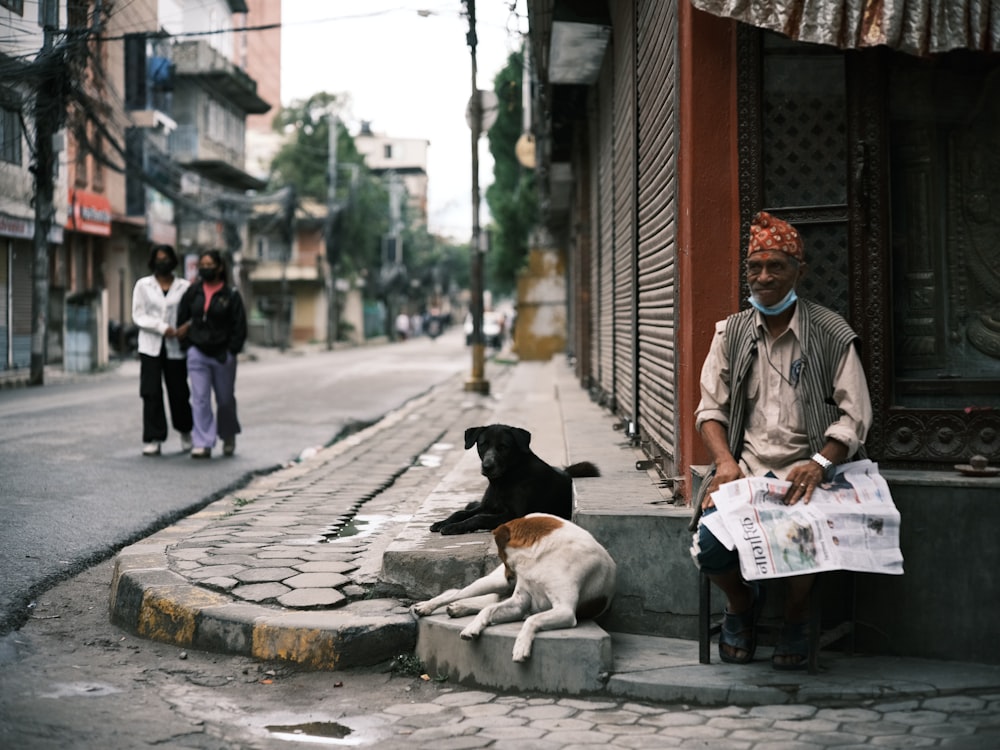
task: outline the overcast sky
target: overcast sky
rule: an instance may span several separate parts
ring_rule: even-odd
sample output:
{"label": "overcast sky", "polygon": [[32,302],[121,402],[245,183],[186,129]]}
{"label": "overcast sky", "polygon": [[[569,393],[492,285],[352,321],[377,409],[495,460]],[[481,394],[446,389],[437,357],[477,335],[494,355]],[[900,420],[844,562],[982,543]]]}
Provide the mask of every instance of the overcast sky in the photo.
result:
{"label": "overcast sky", "polygon": [[[473,89],[471,55],[466,39],[469,26],[461,0],[284,0],[282,4],[282,39],[281,98],[284,105],[321,91],[348,95],[351,104],[341,116],[355,135],[361,120],[371,121],[373,131],[394,137],[427,139],[430,143],[428,161],[429,231],[468,242],[471,232],[471,135],[464,115]],[[520,49],[521,34],[527,30],[525,0],[517,1],[517,15],[511,15],[512,0],[476,0],[478,87],[492,91],[494,76],[503,68],[510,53]],[[482,192],[492,181],[492,162],[485,137],[480,140],[480,185]],[[484,200],[480,209],[484,226],[489,219]]]}

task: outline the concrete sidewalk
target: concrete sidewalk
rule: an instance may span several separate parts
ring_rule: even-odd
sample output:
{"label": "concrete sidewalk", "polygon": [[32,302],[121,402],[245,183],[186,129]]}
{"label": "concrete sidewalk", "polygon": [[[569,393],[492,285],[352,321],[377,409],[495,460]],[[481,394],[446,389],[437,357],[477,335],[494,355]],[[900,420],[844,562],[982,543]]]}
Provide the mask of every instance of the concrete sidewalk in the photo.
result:
{"label": "concrete sidewalk", "polygon": [[[1000,691],[1000,666],[823,653],[821,674],[775,672],[764,648],[753,665],[699,664],[696,641],[606,631],[594,623],[540,634],[530,663],[516,666],[509,659],[517,624],[495,626],[472,645],[457,636],[465,621],[439,616],[413,620],[408,604],[475,579],[496,564],[491,534],[444,537],[428,532],[429,523],[480,497],[485,486],[474,452],[463,450],[463,431],[470,426],[501,421],[531,430],[534,452],[554,465],[589,459],[601,466],[602,478],[581,486],[579,503],[610,503],[627,515],[643,504],[669,508],[669,496],[636,467],[637,452],[628,445],[609,413],[590,401],[562,357],[547,363],[519,363],[499,358],[489,361],[490,397],[463,391],[463,378],[454,378],[369,427],[288,468],[262,478],[183,521],[123,550],[116,559],[110,606],[112,621],[142,636],[182,646],[294,662],[314,669],[340,669],[375,664],[415,650],[429,670],[457,682],[489,688],[613,696],[648,701],[754,705],[922,698],[959,693]],[[650,567],[656,550],[640,550]]]}

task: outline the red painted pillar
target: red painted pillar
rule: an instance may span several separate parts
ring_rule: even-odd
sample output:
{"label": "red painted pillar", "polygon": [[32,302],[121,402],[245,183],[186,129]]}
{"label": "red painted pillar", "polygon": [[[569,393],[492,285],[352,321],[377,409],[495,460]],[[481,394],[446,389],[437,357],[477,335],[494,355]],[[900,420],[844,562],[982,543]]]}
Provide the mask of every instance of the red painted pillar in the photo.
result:
{"label": "red painted pillar", "polygon": [[[680,149],[678,164],[678,344],[676,377],[678,418],[677,471],[689,480],[689,465],[708,463],[708,456],[694,427],[694,411],[700,399],[699,382],[701,367],[709,348],[715,322],[738,309],[739,276],[740,270],[736,23],[693,9],[686,0],[679,3]],[[690,482],[685,482],[685,492],[690,502]]]}

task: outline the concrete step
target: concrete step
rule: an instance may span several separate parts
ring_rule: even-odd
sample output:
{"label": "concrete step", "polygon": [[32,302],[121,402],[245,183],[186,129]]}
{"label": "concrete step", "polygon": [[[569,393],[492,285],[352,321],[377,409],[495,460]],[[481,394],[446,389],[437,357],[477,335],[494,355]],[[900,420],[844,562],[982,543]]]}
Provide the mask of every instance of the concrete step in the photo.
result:
{"label": "concrete step", "polygon": [[[654,562],[664,543],[682,543],[688,514],[676,511],[652,482],[648,473],[635,467],[642,452],[629,445],[606,412],[583,396],[564,360],[520,364],[489,421],[519,426],[531,431],[533,452],[554,466],[590,459],[601,467],[602,478],[576,481],[576,521],[607,547],[619,564],[619,593],[604,624],[672,635],[664,593],[675,589],[657,573]],[[521,689],[574,694],[601,691],[613,673],[613,649],[611,634],[595,622],[582,622],[576,628],[538,633],[529,662],[513,663],[512,650],[521,623],[491,626],[475,641],[463,641],[459,634],[471,618],[452,619],[443,613],[417,621],[417,654],[433,677],[437,675],[462,683],[497,689]],[[475,451],[469,450],[432,491],[383,553],[380,580],[401,587],[411,599],[424,600],[451,588],[462,588],[499,565],[491,533],[444,536],[428,531],[431,524],[481,497],[486,486]],[[563,399],[576,398],[569,413],[574,414],[571,439],[564,430]],[[697,581],[692,576],[690,588],[693,596]]]}
{"label": "concrete step", "polygon": [[513,645],[523,623],[517,622],[490,626],[476,640],[462,640],[459,633],[472,621],[472,617],[450,618],[446,615],[435,615],[419,620],[416,653],[432,678],[445,677],[454,682],[499,690],[539,691],[566,694],[594,693],[604,689],[612,668],[612,642],[609,634],[593,622],[580,623],[576,628],[539,632],[533,642],[531,659],[521,663],[512,661]]}

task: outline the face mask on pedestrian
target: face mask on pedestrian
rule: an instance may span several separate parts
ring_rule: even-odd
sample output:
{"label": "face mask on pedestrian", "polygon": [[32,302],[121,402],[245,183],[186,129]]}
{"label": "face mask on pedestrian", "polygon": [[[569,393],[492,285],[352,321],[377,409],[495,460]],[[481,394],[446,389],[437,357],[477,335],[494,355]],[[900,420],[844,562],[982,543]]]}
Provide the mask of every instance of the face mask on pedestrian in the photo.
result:
{"label": "face mask on pedestrian", "polygon": [[167,276],[171,274],[174,268],[174,263],[169,260],[157,260],[154,264],[154,273],[159,276]]}
{"label": "face mask on pedestrian", "polygon": [[203,281],[210,282],[217,280],[218,273],[218,269],[214,267],[207,268],[205,267],[199,267],[198,272],[199,276]]}

